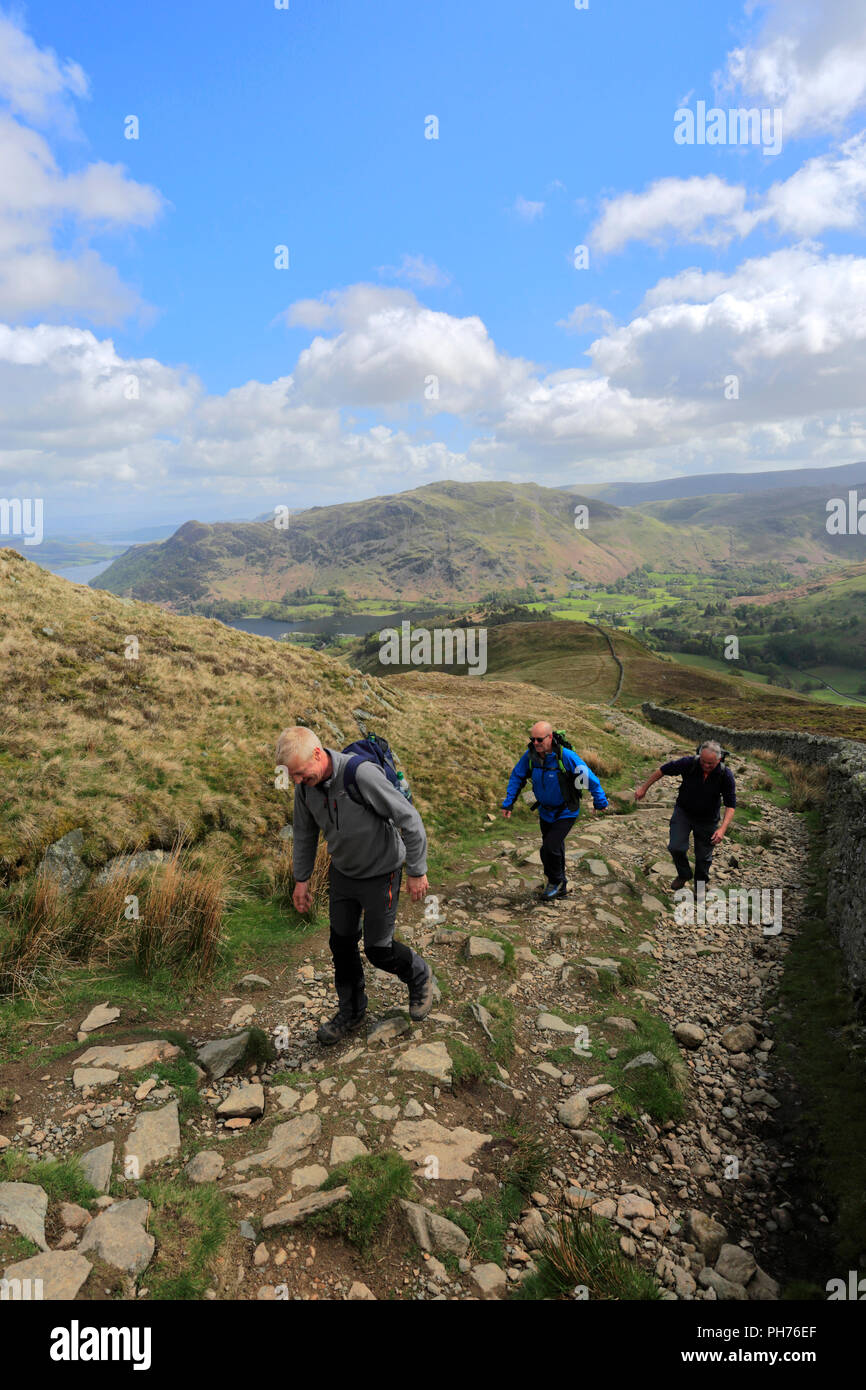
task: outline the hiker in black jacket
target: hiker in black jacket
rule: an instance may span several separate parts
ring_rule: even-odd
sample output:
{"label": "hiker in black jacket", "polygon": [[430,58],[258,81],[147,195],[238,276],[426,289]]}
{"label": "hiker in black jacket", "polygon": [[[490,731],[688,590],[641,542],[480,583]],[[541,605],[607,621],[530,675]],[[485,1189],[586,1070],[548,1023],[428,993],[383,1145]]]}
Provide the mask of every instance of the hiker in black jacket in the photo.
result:
{"label": "hiker in black jacket", "polygon": [[[692,877],[688,856],[690,834],[694,836],[695,868],[695,882],[709,883],[709,870],[715,846],[721,842],[733,818],[736,805],[735,780],[730,770],[722,763],[723,750],[716,741],[706,741],[700,745],[697,754],[666,762],[635,789],[635,800],[640,801],[650,786],[665,776],[680,776],[682,780],[670,824],[669,848],[678,874],[670,885],[672,890],[680,890]],[[726,809],[720,825],[719,813],[722,801]]]}
{"label": "hiker in black jacket", "polygon": [[359,800],[353,799],[344,785],[344,773],[351,759],[341,751],[324,748],[312,730],[297,725],[280,733],[276,751],[277,766],[286,768],[295,786],[293,821],[294,906],[301,913],[313,906],[309,890],[320,830],[324,833],[331,858],[329,873],[330,948],[333,956],[339,1009],[333,1018],[319,1027],[316,1039],[326,1046],[337,1042],[361,1026],[367,1009],[364,972],[358,947],[363,912],[364,953],[373,966],[395,975],[409,987],[409,1015],[415,1022],[424,1019],[432,1006],[434,981],[431,967],[407,945],[393,940],[403,865],[407,865],[411,901],[423,900],[428,888],[426,873],[426,833],[419,812],[390,782],[380,767],[369,761],[358,761],[354,778]]}

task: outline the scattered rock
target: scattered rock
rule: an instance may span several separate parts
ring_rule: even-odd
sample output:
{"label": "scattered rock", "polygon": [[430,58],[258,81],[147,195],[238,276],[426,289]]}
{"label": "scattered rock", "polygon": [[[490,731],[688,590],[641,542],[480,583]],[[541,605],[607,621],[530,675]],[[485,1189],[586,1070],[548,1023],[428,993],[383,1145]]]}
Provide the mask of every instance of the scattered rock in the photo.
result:
{"label": "scattered rock", "polygon": [[215,1151],[201,1150],[189,1162],[184,1170],[187,1177],[191,1182],[198,1184],[215,1181],[222,1175],[225,1167],[225,1160],[221,1154]]}
{"label": "scattered rock", "polygon": [[262,1085],[257,1083],[243,1085],[231,1091],[229,1095],[216,1109],[216,1113],[225,1118],[257,1118],[263,1115],[265,1106],[264,1090]]}
{"label": "scattered rock", "polygon": [[242,1058],[246,1049],[249,1037],[249,1031],[243,1031],[230,1037],[213,1040],[203,1044],[197,1050],[198,1059],[201,1064],[214,1079],[220,1079]]}
{"label": "scattered rock", "polygon": [[79,1245],[79,1252],[93,1250],[105,1261],[131,1274],[141,1273],[150,1262],[155,1248],[155,1240],[145,1229],[150,1203],[143,1199],[133,1199],[117,1202],[98,1215],[87,1228]]}
{"label": "scattered rock", "polygon": [[445,1043],[437,1041],[417,1045],[408,1049],[397,1057],[392,1064],[391,1070],[420,1072],[433,1077],[439,1084],[450,1084],[453,1063]]}
{"label": "scattered rock", "polygon": [[143,1177],[150,1168],[171,1157],[175,1157],[180,1152],[180,1135],[178,1115],[178,1105],[176,1101],[159,1109],[140,1113],[125,1143],[125,1157],[127,1161],[133,1160],[133,1175],[137,1178]]}
{"label": "scattered rock", "polygon": [[275,1210],[264,1216],[261,1223],[263,1229],[299,1224],[312,1214],[324,1210],[349,1199],[351,1194],[349,1187],[344,1185],[325,1192],[318,1191],[303,1197],[294,1202],[282,1204]]}
{"label": "scattered rock", "polygon": [[[91,1272],[92,1264],[76,1251],[50,1251],[5,1267],[4,1276],[6,1280],[41,1281],[41,1295],[44,1300],[72,1302]],[[34,1282],[30,1287],[37,1287]]]}
{"label": "scattered rock", "polygon": [[26,1238],[30,1240],[44,1251],[48,1250],[45,1234],[45,1220],[48,1204],[47,1193],[35,1183],[9,1181],[0,1183],[0,1222],[13,1226]]}
{"label": "scattered rock", "polygon": [[469,1247],[469,1240],[465,1233],[454,1223],[433,1212],[422,1205],[400,1198],[400,1205],[412,1234],[420,1248],[427,1251],[444,1250],[459,1256],[463,1255]]}

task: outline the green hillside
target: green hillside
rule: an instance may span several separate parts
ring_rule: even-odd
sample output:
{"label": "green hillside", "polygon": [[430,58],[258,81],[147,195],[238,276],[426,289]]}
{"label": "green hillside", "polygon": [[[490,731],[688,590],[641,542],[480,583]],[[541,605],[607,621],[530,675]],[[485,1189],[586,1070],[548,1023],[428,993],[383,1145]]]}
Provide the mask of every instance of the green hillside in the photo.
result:
{"label": "green hillside", "polygon": [[496,588],[548,587],[561,592],[571,579],[613,580],[644,562],[698,572],[727,557],[730,547],[726,534],[676,525],[597,501],[590,502],[587,529],[575,529],[575,494],[530,484],[442,482],[389,496],[295,513],[285,530],[266,522],[204,524],[190,520],[165,542],[133,548],[95,579],[94,587],[170,606],[177,611],[212,613],[220,602],[287,602],[306,594],[328,594],[352,603],[373,597],[389,605],[429,601],[441,603],[471,602]]}

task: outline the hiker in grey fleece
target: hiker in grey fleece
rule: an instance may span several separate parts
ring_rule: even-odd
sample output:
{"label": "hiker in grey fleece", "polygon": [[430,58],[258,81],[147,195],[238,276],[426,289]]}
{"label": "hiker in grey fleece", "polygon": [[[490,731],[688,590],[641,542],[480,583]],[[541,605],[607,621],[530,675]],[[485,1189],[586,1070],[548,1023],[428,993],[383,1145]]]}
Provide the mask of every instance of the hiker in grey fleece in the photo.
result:
{"label": "hiker in grey fleece", "polygon": [[419,813],[373,763],[363,762],[357,766],[356,786],[366,805],[358,805],[343,788],[343,773],[350,758],[340,751],[323,747],[311,729],[299,726],[282,731],[277,746],[277,764],[287,768],[295,786],[293,824],[294,906],[302,913],[313,905],[309,889],[320,832],[324,833],[331,860],[329,875],[330,948],[333,956],[339,1009],[334,1018],[320,1027],[316,1037],[326,1045],[336,1042],[361,1025],[367,1008],[364,971],[358,946],[363,927],[364,953],[373,966],[395,975],[409,987],[409,1016],[420,1021],[432,1007],[433,973],[429,965],[408,946],[393,939],[404,864],[412,901],[420,901],[427,893],[426,860],[427,836]]}

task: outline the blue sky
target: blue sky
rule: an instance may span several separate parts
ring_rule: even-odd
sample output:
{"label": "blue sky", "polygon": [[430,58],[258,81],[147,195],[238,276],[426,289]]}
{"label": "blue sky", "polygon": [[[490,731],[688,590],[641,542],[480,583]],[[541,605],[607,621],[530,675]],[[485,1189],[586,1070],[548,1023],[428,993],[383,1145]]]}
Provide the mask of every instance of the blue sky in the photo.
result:
{"label": "blue sky", "polygon": [[[574,482],[839,463],[866,457],[863,383],[866,352],[866,263],[862,258],[866,162],[866,12],[846,2],[694,6],[591,0],[586,11],[562,0],[419,4],[291,0],[288,11],[263,2],[130,6],[50,1],[0,13],[0,106],[5,132],[0,199],[0,493],[45,496],[52,532],[92,514],[146,522],[250,515],[281,502],[294,507],[390,492],[448,477]],[[781,146],[675,143],[674,111],[699,103],[780,112]],[[289,269],[274,268],[275,246],[289,247]],[[575,268],[575,245],[589,246],[589,267]],[[128,115],[139,119],[139,139],[123,138]],[[438,139],[424,138],[428,115],[439,119]]]}

